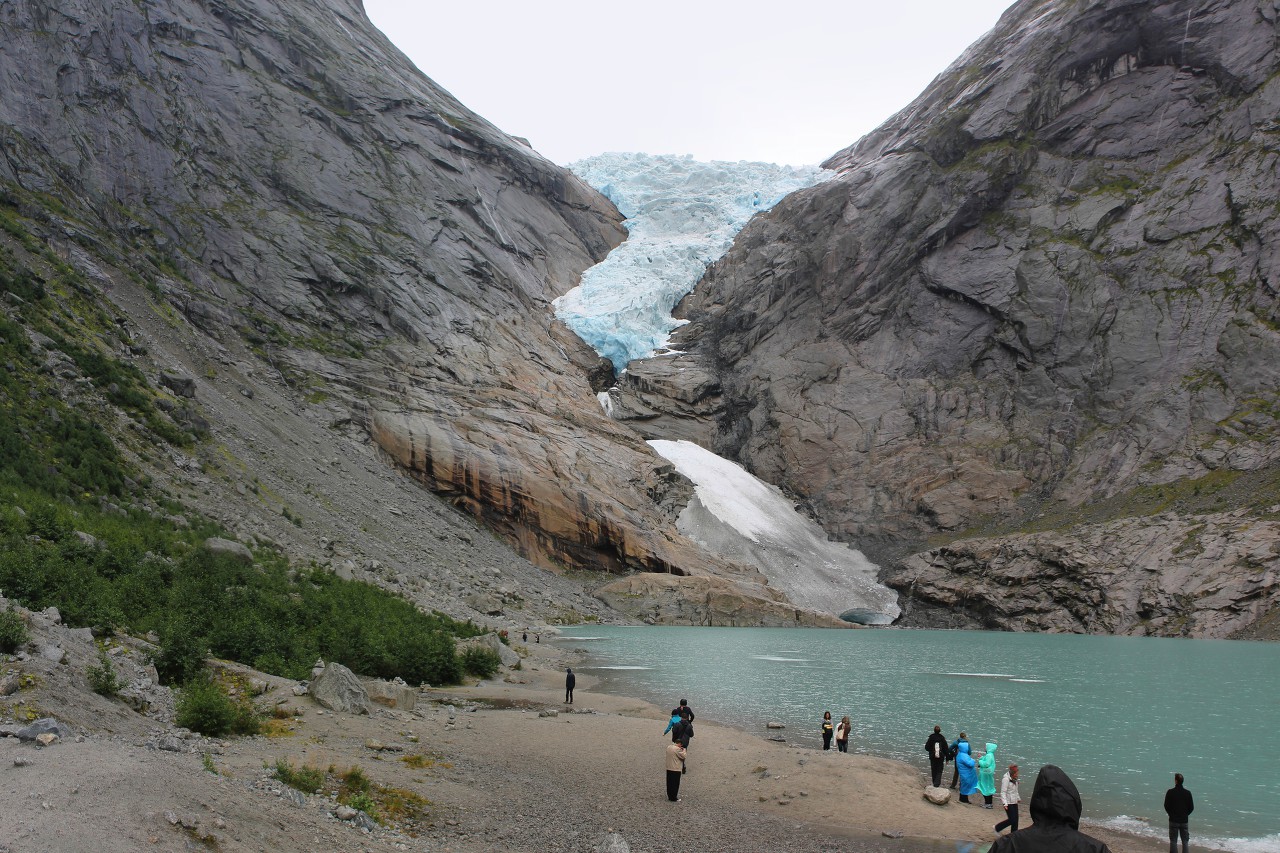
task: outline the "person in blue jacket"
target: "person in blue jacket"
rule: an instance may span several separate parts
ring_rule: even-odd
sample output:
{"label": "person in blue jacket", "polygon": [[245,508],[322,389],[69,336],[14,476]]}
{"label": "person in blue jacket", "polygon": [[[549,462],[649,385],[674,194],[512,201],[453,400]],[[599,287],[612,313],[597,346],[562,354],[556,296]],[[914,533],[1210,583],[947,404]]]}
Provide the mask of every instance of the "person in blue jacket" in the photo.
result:
{"label": "person in blue jacket", "polygon": [[970,745],[966,740],[959,743],[958,750],[955,760],[959,775],[959,801],[963,803],[970,803],[969,797],[977,790],[977,776],[976,763],[970,752]]}

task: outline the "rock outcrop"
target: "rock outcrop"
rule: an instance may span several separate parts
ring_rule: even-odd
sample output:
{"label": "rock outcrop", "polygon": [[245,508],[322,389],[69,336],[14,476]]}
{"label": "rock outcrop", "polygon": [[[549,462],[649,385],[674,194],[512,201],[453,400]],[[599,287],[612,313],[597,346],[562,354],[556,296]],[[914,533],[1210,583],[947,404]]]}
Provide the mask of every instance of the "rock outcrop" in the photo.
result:
{"label": "rock outcrop", "polygon": [[[362,428],[393,463],[506,536],[526,557],[542,565],[681,573],[706,562],[703,552],[676,532],[673,521],[688,487],[629,430],[605,418],[582,371],[599,360],[554,318],[550,304],[624,236],[616,209],[581,181],[471,112],[423,75],[370,24],[358,0],[232,0],[216,3],[57,0],[0,6],[0,198],[38,246],[52,245],[119,312],[121,325],[142,304],[219,356],[196,370],[177,334],[160,335],[161,353],[135,347],[121,354],[168,387],[204,434],[218,436],[229,423],[211,379],[231,367],[292,392],[297,406],[325,404],[333,431]],[[244,383],[239,395],[254,400],[253,384]]]}
{"label": "rock outcrop", "polygon": [[[1259,470],[1280,458],[1276,401],[1280,387],[1280,220],[1273,201],[1280,193],[1276,8],[1272,2],[1069,3],[1023,0],[902,112],[824,165],[840,171],[836,179],[794,194],[750,223],[680,308],[690,322],[672,341],[693,370],[644,367],[614,409],[650,430],[691,418],[687,433],[715,426],[710,447],[802,498],[827,529],[885,563],[914,549],[931,536],[954,538],[991,519],[1031,518],[1046,507],[1079,506],[1144,486],[1182,482],[1219,470]],[[1182,632],[1184,624],[1153,610],[1077,621],[1066,608],[1083,587],[1057,598],[1059,615],[1038,620],[1045,629]],[[1214,634],[1247,621],[1254,608],[1207,592],[1191,632]],[[1240,568],[1225,551],[1198,564],[1206,583],[1246,594],[1257,567]],[[1107,550],[1106,571],[1141,562],[1138,551]],[[931,552],[908,563],[903,582],[922,560],[944,574],[957,566]],[[1183,569],[1168,566],[1156,586],[1182,595]],[[1254,521],[1272,508],[1246,501],[1238,508]],[[1187,531],[1175,523],[1163,532],[1177,543]]]}

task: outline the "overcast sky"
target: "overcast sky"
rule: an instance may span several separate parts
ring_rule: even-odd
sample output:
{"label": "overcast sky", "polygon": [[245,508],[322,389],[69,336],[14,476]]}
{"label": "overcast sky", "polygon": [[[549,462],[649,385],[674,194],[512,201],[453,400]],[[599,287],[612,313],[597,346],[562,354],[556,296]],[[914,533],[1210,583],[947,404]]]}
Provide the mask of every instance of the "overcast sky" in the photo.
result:
{"label": "overcast sky", "polygon": [[717,0],[642,0],[629,4],[595,0],[364,0],[369,17],[426,74],[475,111],[511,135],[526,137],[541,154],[561,164],[608,151],[638,151],[655,154],[691,154],[699,160],[758,160],[799,165],[819,162],[862,136],[904,106],[971,43],[991,29],[1012,0],[790,0],[766,4]]}

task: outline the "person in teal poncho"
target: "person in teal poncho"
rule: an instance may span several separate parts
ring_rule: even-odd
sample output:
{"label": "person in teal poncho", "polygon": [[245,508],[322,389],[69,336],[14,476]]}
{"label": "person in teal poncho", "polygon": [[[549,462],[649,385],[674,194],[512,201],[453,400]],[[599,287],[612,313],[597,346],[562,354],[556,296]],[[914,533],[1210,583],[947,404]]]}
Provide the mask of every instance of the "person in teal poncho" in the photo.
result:
{"label": "person in teal poncho", "polygon": [[993,809],[992,799],[996,789],[996,784],[994,776],[995,766],[995,754],[998,744],[987,742],[986,751],[977,761],[977,789],[984,797],[984,808]]}
{"label": "person in teal poncho", "polygon": [[976,763],[970,752],[970,746],[968,742],[960,742],[955,760],[959,775],[959,801],[963,803],[970,803],[969,797],[977,790],[977,778]]}

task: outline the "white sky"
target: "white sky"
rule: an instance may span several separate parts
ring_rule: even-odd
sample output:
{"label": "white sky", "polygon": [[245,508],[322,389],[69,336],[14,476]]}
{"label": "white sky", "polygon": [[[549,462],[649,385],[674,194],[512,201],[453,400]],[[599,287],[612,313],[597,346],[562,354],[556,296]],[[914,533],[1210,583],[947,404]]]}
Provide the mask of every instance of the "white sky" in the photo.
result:
{"label": "white sky", "polygon": [[691,154],[699,160],[758,160],[799,165],[816,163],[858,139],[912,100],[971,43],[991,29],[1011,0],[789,0],[769,4],[739,0],[634,0],[630,4],[596,0],[364,0],[369,17],[426,74],[469,107],[511,135],[526,137],[541,154],[561,164],[608,151],[639,151],[654,154]]}

